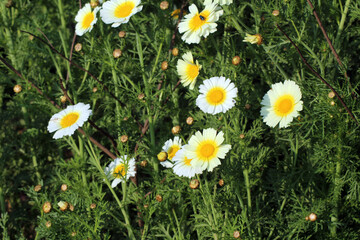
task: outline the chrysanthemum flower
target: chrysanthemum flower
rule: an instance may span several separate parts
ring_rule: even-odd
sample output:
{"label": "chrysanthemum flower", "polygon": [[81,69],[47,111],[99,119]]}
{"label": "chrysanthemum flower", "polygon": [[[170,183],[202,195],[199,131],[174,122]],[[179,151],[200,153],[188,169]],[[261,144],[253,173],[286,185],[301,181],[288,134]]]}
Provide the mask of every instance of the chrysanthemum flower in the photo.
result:
{"label": "chrysanthemum flower", "polygon": [[202,134],[199,130],[191,137],[187,145],[184,146],[185,154],[188,159],[192,159],[191,163],[194,168],[199,168],[202,170],[206,169],[211,172],[215,167],[221,164],[220,159],[225,158],[227,152],[231,149],[231,145],[226,144],[224,145],[222,144],[224,140],[223,133],[222,131],[217,134],[216,130],[212,128],[207,128],[209,129],[204,129]]}
{"label": "chrysanthemum flower", "polygon": [[108,24],[112,24],[112,27],[117,27],[123,23],[127,23],[129,21],[130,17],[137,13],[141,11],[143,6],[138,6],[141,2],[141,0],[109,0],[111,1],[107,1],[102,5],[102,9],[100,11],[100,15],[104,23]]}
{"label": "chrysanthemum flower", "polygon": [[58,139],[64,136],[69,136],[73,134],[77,128],[81,127],[88,119],[92,112],[90,109],[90,104],[79,103],[78,104],[69,106],[65,109],[60,112],[53,115],[50,120],[47,128],[50,133],[56,131],[53,137],[54,139]]}
{"label": "chrysanthemum flower", "polygon": [[184,149],[180,149],[175,155],[173,159],[174,163],[173,169],[174,173],[178,175],[178,176],[182,176],[190,178],[195,176],[195,174],[199,174],[202,173],[203,170],[200,168],[195,168],[192,164],[192,159],[187,158],[185,154],[185,150]]}
{"label": "chrysanthemum flower", "polygon": [[[221,5],[228,5],[234,2],[232,1],[234,0],[213,0],[213,2],[218,4]],[[209,1],[210,0],[205,0],[205,2]]]}
{"label": "chrysanthemum flower", "polygon": [[277,83],[272,85],[270,90],[265,94],[261,103],[263,106],[261,109],[261,114],[266,124],[271,127],[275,127],[279,122],[279,127],[284,128],[288,127],[290,122],[292,122],[293,118],[298,116],[303,107],[303,103],[301,100],[302,95],[299,87],[294,81],[288,80],[283,83]]}
{"label": "chrysanthemum flower", "polygon": [[[168,159],[172,161],[174,156],[181,147],[181,140],[177,135],[173,140],[171,139],[167,140],[162,148],[163,151],[167,152]],[[169,161],[164,161],[159,163],[166,168],[172,168],[174,164]]]}
{"label": "chrysanthemum flower", "polygon": [[254,44],[261,45],[263,41],[263,39],[261,35],[259,34],[251,35],[247,33],[246,32],[246,36],[243,41],[244,42],[248,42],[252,44]]}
{"label": "chrysanthemum flower", "polygon": [[84,7],[79,10],[75,18],[75,20],[77,23],[75,29],[77,35],[80,36],[81,36],[87,32],[90,32],[93,28],[93,26],[97,21],[96,15],[97,13],[100,9],[99,7],[96,7],[93,12],[89,3],[86,3]]}
{"label": "chrysanthemum flower", "polygon": [[223,10],[217,8],[218,4],[211,1],[205,1],[205,9],[199,13],[198,9],[194,3],[189,8],[189,14],[185,15],[184,19],[180,22],[179,27],[179,32],[184,33],[182,36],[182,40],[189,44],[194,43],[199,43],[202,36],[203,37],[207,37],[211,33],[215,32],[217,26],[216,22],[223,13]]}
{"label": "chrysanthemum flower", "polygon": [[111,186],[113,188],[117,186],[120,182],[127,181],[130,177],[134,177],[136,173],[135,168],[135,159],[133,158],[129,159],[128,155],[124,155],[119,158],[117,158],[106,167],[104,171],[108,178],[113,179]]}
{"label": "chrysanthemum flower", "polygon": [[235,105],[235,101],[234,98],[236,98],[238,90],[233,83],[229,79],[225,79],[225,77],[213,77],[206,80],[200,85],[199,90],[200,94],[196,100],[196,104],[203,112],[212,114],[216,114],[222,112],[224,113]]}
{"label": "chrysanthemum flower", "polygon": [[202,67],[197,60],[194,64],[193,54],[189,51],[182,56],[183,59],[179,59],[177,63],[177,71],[180,76],[181,82],[185,87],[189,85],[191,85],[188,87],[192,90],[194,88],[199,72]]}

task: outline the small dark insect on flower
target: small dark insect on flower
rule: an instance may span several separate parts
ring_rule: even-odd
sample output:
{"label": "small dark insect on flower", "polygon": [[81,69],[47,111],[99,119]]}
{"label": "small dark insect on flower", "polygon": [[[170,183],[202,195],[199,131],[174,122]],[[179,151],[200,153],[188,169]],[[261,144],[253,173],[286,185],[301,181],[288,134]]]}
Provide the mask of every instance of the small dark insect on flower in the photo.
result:
{"label": "small dark insect on flower", "polygon": [[206,20],[205,19],[205,17],[204,17],[201,15],[199,16],[202,21]]}

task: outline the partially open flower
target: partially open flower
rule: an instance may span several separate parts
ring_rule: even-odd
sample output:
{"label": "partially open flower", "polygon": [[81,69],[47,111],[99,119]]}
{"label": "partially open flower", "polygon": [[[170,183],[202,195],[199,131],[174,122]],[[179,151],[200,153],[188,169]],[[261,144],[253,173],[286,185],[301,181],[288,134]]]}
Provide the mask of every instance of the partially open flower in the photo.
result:
{"label": "partially open flower", "polygon": [[49,213],[52,207],[50,201],[49,203],[48,201],[44,203],[42,208],[44,213]]}
{"label": "partially open flower", "polygon": [[182,128],[178,125],[174,126],[172,129],[172,133],[175,135],[180,133],[181,129]]}
{"label": "partially open flower", "polygon": [[60,201],[59,203],[58,201],[58,205],[61,211],[65,211],[68,207],[68,203],[64,201]]}
{"label": "partially open flower", "polygon": [[246,33],[246,37],[244,38],[243,42],[250,42],[248,43],[254,44],[261,45],[263,41],[263,39],[261,35],[259,34],[251,35]]}

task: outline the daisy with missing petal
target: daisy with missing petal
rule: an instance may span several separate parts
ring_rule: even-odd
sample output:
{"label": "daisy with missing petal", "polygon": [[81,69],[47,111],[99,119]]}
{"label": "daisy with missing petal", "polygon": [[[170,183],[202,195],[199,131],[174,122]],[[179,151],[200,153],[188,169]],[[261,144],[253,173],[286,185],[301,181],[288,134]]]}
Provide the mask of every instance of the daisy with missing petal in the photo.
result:
{"label": "daisy with missing petal", "polygon": [[[184,149],[180,149],[175,155],[173,159],[174,163],[173,169],[174,173],[181,177],[182,176],[190,178],[195,176],[195,174],[199,174],[202,173],[203,170],[200,168],[195,168],[192,164],[192,159],[187,158],[186,154],[185,156],[185,151]],[[185,144],[184,148],[186,146]]]}
{"label": "daisy with missing petal", "polygon": [[277,83],[272,85],[270,90],[265,94],[261,103],[263,106],[261,109],[261,116],[265,119],[263,119],[266,124],[271,127],[275,127],[279,122],[279,128],[284,128],[288,127],[290,122],[292,122],[293,118],[298,116],[303,107],[303,103],[301,100],[302,95],[299,87],[294,81],[288,80],[283,83]]}
{"label": "daisy with missing petal", "polygon": [[169,161],[165,160],[167,161],[160,162],[161,165],[167,168],[171,168],[173,167],[173,163],[169,162],[173,160],[173,158],[177,152],[181,147],[181,140],[177,135],[173,140],[171,139],[165,142],[164,146],[162,148],[163,151],[167,153],[168,159]]}
{"label": "daisy with missing petal", "polygon": [[250,42],[248,43],[254,44],[261,45],[263,41],[263,39],[261,35],[262,34],[249,35],[251,34],[246,33],[246,37],[244,38],[243,42]]}
{"label": "daisy with missing petal", "polygon": [[75,28],[76,30],[76,34],[79,36],[81,36],[87,32],[89,32],[93,29],[93,25],[97,22],[96,14],[100,9],[101,8],[97,7],[92,12],[91,7],[89,3],[86,3],[84,7],[79,10],[75,18],[75,20],[77,23]]}
{"label": "daisy with missing petal", "polygon": [[217,134],[216,130],[212,128],[207,128],[209,129],[204,129],[202,134],[199,130],[191,137],[187,145],[184,146],[185,154],[188,159],[192,159],[191,164],[194,168],[199,168],[202,170],[206,169],[211,172],[215,167],[221,164],[220,159],[225,158],[227,152],[231,149],[231,145],[226,144],[222,144],[224,141],[224,135],[222,131]]}
{"label": "daisy with missing petal", "polygon": [[217,26],[216,22],[223,13],[223,10],[217,8],[218,4],[211,1],[205,1],[205,9],[199,13],[199,11],[195,4],[192,4],[189,8],[189,14],[185,15],[184,19],[180,22],[179,27],[179,32],[184,33],[182,36],[182,40],[189,44],[194,43],[199,43],[202,36],[203,37],[207,37],[211,33],[215,32]]}
{"label": "daisy with missing petal", "polygon": [[69,106],[65,109],[60,112],[53,115],[50,120],[47,128],[50,133],[56,131],[53,137],[54,139],[58,139],[64,136],[69,136],[73,134],[75,130],[82,126],[88,119],[92,112],[90,109],[90,104],[79,103],[78,104]]}
{"label": "daisy with missing petal", "polygon": [[117,186],[120,182],[127,181],[130,177],[134,177],[136,173],[135,168],[135,159],[133,158],[129,159],[128,155],[124,155],[123,157],[117,158],[106,167],[104,172],[110,179],[114,179],[112,182],[111,187],[113,188]]}
{"label": "daisy with missing petal", "polygon": [[222,112],[224,113],[235,105],[235,101],[234,98],[236,98],[238,90],[233,83],[229,79],[225,79],[225,77],[213,77],[206,80],[200,85],[199,90],[200,94],[196,100],[196,104],[203,112],[213,114],[213,115]]}
{"label": "daisy with missing petal", "polygon": [[107,24],[112,24],[112,27],[117,27],[123,23],[127,23],[129,21],[130,17],[137,13],[141,11],[143,6],[138,6],[141,2],[141,0],[109,0],[111,1],[107,1],[102,5],[102,9],[100,11],[100,15],[102,19],[103,22]]}
{"label": "daisy with missing petal", "polygon": [[192,90],[196,82],[196,80],[199,74],[199,72],[202,67],[197,60],[194,64],[193,54],[189,51],[182,56],[183,59],[179,59],[177,63],[177,71],[180,76],[181,80],[181,82],[185,87],[189,85],[191,85],[188,87]]}

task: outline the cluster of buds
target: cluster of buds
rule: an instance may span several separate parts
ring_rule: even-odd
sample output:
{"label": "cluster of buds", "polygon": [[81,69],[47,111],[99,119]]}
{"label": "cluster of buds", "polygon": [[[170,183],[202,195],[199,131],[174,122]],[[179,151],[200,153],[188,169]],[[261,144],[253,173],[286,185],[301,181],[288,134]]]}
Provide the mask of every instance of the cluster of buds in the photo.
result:
{"label": "cluster of buds", "polygon": [[310,216],[306,216],[305,219],[306,221],[310,221],[313,222],[317,220],[317,215],[315,213],[311,213],[311,214],[308,215]]}

